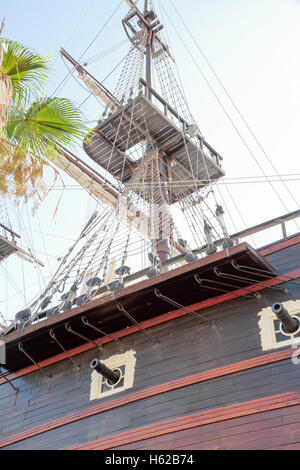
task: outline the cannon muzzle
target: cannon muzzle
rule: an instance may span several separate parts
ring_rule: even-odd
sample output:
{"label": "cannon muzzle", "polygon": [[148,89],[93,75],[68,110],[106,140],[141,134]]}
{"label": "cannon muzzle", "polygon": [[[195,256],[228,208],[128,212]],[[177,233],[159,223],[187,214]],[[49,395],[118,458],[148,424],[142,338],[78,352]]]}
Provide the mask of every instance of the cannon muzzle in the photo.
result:
{"label": "cannon muzzle", "polygon": [[287,309],[279,302],[278,302],[274,304],[273,303],[272,310],[276,315],[277,317],[281,322],[283,326],[283,331],[287,333],[293,334],[294,333],[299,329],[300,325],[300,321],[296,318],[290,315]]}
{"label": "cannon muzzle", "polygon": [[95,360],[91,361],[90,366],[93,370],[95,370],[104,377],[105,377],[110,385],[115,385],[118,381],[120,377],[120,373],[118,371],[114,371],[106,366],[97,359],[93,359]]}

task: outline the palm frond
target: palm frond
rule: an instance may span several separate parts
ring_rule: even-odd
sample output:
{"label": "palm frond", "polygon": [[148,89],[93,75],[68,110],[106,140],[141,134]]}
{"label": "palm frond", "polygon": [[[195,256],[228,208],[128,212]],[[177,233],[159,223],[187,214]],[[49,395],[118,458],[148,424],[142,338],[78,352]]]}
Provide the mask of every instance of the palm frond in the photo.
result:
{"label": "palm frond", "polygon": [[8,39],[0,38],[0,46],[4,52],[2,64],[0,70],[0,74],[9,77],[12,83],[13,97],[16,100],[23,99],[27,99],[31,92],[41,91],[47,79],[49,69],[47,65],[47,60],[17,42]]}
{"label": "palm frond", "polygon": [[17,109],[13,109],[11,113],[10,119],[6,127],[6,135],[7,139],[16,144],[24,150],[33,153],[36,157],[40,156],[45,157],[51,160],[57,156],[58,149],[57,144],[67,145],[71,145],[78,139],[82,140],[86,134],[88,130],[83,122],[81,113],[72,102],[63,98],[44,98],[32,104],[26,112],[21,111]]}

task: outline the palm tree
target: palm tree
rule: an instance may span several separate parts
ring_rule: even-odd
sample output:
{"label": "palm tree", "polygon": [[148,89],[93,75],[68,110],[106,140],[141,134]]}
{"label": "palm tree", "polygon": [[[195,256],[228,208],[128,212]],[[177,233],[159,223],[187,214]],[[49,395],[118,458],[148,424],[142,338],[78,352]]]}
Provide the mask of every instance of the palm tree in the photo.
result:
{"label": "palm tree", "polygon": [[31,51],[15,41],[0,38],[0,193],[17,197],[35,195],[40,187],[44,168],[52,160],[59,157],[59,145],[72,145],[76,139],[83,139],[87,132],[81,114],[74,104],[67,99],[54,97],[50,98],[43,96],[43,89],[49,74],[49,69],[46,59]]}

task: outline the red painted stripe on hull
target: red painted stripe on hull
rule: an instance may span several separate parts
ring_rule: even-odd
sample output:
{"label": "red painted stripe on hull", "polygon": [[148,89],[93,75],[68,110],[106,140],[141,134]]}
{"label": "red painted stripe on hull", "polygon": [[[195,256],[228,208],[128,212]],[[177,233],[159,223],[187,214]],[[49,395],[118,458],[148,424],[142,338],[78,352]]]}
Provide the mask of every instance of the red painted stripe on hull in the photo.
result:
{"label": "red painted stripe on hull", "polygon": [[[222,295],[191,305],[187,306],[191,311],[199,311],[240,297],[245,294],[249,294],[249,291],[255,292],[266,289],[268,287],[263,283],[249,286],[245,289],[240,289],[231,293]],[[40,368],[44,368],[62,361],[68,358],[68,356],[75,356],[92,349],[96,348],[95,344],[87,343],[70,351],[69,350],[67,355],[65,352],[52,357],[39,363]],[[185,311],[187,310],[179,309],[156,317],[141,323],[141,326],[145,329],[155,326],[186,315],[189,314]],[[273,286],[293,280],[300,278],[300,269],[281,276],[268,280],[268,285]],[[8,375],[7,378],[11,380],[27,375],[38,370],[38,366],[32,365],[14,373]],[[115,338],[120,338],[125,337],[140,331],[138,327],[134,326],[131,327],[111,334],[111,336]],[[110,338],[105,337],[94,341],[100,345],[111,342]],[[5,379],[1,378],[0,381],[0,385],[6,383]]]}
{"label": "red painted stripe on hull", "polygon": [[294,237],[287,240],[284,240],[278,243],[266,248],[259,250],[258,249],[258,253],[262,256],[265,256],[282,250],[289,247],[294,246],[300,243],[300,235],[298,235]]}
{"label": "red painted stripe on hull", "polygon": [[285,360],[290,358],[295,350],[288,349],[277,352],[257,357],[237,363],[197,374],[143,390],[139,392],[132,393],[124,397],[115,399],[108,402],[99,404],[93,407],[67,416],[26,431],[6,439],[0,442],[0,448],[1,448],[57,428],[104,412],[116,408],[133,403],[137,401],[155,396],[174,390],[228,375]]}
{"label": "red painted stripe on hull", "polygon": [[87,443],[70,449],[71,450],[104,450],[113,449],[128,444],[192,428],[223,421],[273,410],[298,405],[300,404],[300,392],[289,392],[289,393],[278,395],[220,408],[183,417],[147,426],[137,429]]}

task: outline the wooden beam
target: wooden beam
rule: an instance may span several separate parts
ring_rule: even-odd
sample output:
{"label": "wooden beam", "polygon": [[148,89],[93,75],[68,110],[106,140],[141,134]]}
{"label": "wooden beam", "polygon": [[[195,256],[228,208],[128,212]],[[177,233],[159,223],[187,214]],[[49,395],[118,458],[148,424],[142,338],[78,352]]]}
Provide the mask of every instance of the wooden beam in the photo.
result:
{"label": "wooden beam", "polygon": [[44,264],[39,260],[31,254],[28,253],[24,250],[14,243],[1,236],[0,235],[0,240],[1,240],[6,243],[12,248],[14,249],[14,253],[19,255],[25,259],[26,260],[32,263],[36,263],[40,265],[42,267],[44,267]]}
{"label": "wooden beam", "polygon": [[[231,293],[218,296],[192,305],[188,305],[187,308],[195,312],[198,312],[206,308],[212,307],[237,298],[247,293],[251,290],[254,292],[258,292],[267,288],[267,287],[264,283],[251,286],[246,289],[240,289]],[[42,368],[58,363],[66,359],[70,356],[72,357],[95,348],[93,344],[87,343],[68,351],[68,353],[62,353],[39,362],[39,366]],[[178,309],[150,319],[140,323],[141,327],[144,329],[150,328],[157,325],[162,324],[183,316],[188,315],[186,309]],[[288,277],[291,281],[300,278],[300,270],[298,270],[278,277],[269,281],[270,286],[275,286],[284,283],[288,283]],[[112,338],[119,339],[125,337],[140,331],[137,326],[133,326],[111,334]],[[34,366],[29,366],[16,372],[11,373],[8,377],[11,380],[30,374],[38,370],[38,368]],[[95,341],[100,345],[102,345],[110,342],[113,340],[104,336]],[[49,328],[55,322],[47,321]],[[13,332],[12,334],[18,337],[22,335]],[[0,385],[4,382],[0,380]]]}
{"label": "wooden beam", "polygon": [[296,211],[286,214],[270,220],[257,225],[231,235],[232,240],[233,239],[237,237],[238,238],[242,238],[246,236],[249,236],[262,231],[282,224],[295,219],[299,217],[300,217],[300,210],[296,210]]}
{"label": "wooden beam", "polygon": [[106,96],[111,102],[115,104],[117,108],[120,104],[117,99],[117,98],[113,96],[111,92],[101,83],[82,66],[73,58],[62,48],[61,48],[60,52],[62,56],[66,58],[73,66],[79,73],[83,73],[90,77],[93,81],[98,87]]}
{"label": "wooden beam", "polygon": [[24,432],[0,441],[0,449],[12,444],[41,434],[68,424],[100,414],[113,409],[139,401],[193,385],[244,371],[249,370],[290,359],[293,352],[290,348],[284,350],[257,357],[240,362],[214,369],[206,371],[190,376],[178,379],[159,385],[123,396],[104,403],[100,403],[90,408],[66,416],[57,420],[52,421],[32,429],[25,430]]}
{"label": "wooden beam", "polygon": [[20,239],[22,237],[19,235],[11,229],[4,225],[5,224],[0,223],[0,227],[1,227],[6,231],[7,231],[11,234]]}
{"label": "wooden beam", "polygon": [[[96,172],[84,162],[64,149],[62,151],[61,157],[55,161],[55,165],[64,171],[95,197],[114,210],[118,211],[118,202],[121,195],[116,188],[101,175]],[[130,211],[120,211],[119,215],[125,220],[125,222],[130,224],[138,231],[147,238],[151,239],[151,231],[148,217],[140,212],[134,209]],[[135,212],[135,216],[129,215]],[[139,212],[140,216],[137,215]]]}
{"label": "wooden beam", "polygon": [[282,250],[292,246],[296,246],[296,245],[300,244],[300,235],[298,235],[287,239],[275,244],[273,244],[265,248],[262,248],[259,252],[262,256],[266,256],[271,254]]}
{"label": "wooden beam", "polygon": [[83,444],[69,449],[70,450],[102,450],[115,449],[122,446],[160,436],[214,423],[257,414],[289,407],[300,405],[300,391],[293,391],[286,393],[267,397],[210,410],[149,425],[142,428],[135,429]]}

